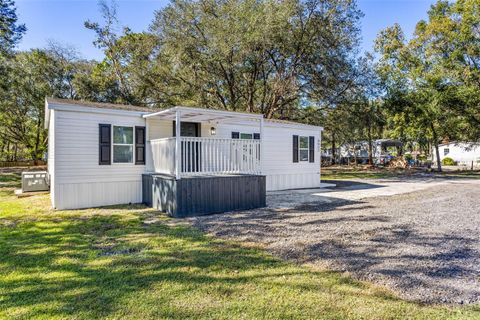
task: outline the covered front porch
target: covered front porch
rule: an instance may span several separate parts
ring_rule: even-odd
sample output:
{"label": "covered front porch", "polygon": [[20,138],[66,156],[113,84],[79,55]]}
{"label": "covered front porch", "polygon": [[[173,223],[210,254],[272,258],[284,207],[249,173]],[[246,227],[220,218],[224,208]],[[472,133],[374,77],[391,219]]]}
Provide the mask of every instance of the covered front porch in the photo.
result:
{"label": "covered front porch", "polygon": [[[150,153],[152,161],[149,171],[162,174],[173,175],[178,179],[184,177],[196,175],[237,174],[261,174],[262,170],[261,158],[263,135],[263,115],[215,110],[183,107],[176,107],[143,116],[147,119],[147,149]],[[241,136],[233,137],[218,137],[216,131],[219,123],[227,123],[232,125],[244,123],[257,126],[259,132],[258,136],[251,135],[247,138]],[[169,130],[152,130],[154,125],[163,125],[171,124],[172,131],[170,135],[165,137]],[[150,120],[162,120],[161,124]]]}
{"label": "covered front porch", "polygon": [[[175,107],[142,116],[146,119],[146,138],[147,169],[148,173],[143,178],[143,197],[145,203],[177,217],[201,214],[205,214],[260,207],[265,205],[265,178],[262,174],[262,149],[264,125],[263,115],[186,107]],[[243,133],[238,127],[252,127],[255,133]],[[220,123],[233,130],[219,132]]]}

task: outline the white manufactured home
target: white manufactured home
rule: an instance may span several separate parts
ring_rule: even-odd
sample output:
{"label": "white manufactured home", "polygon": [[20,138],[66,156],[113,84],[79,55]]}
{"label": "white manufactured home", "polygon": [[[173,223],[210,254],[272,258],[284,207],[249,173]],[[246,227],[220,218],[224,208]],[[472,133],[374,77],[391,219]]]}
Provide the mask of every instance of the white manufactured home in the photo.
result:
{"label": "white manufactured home", "polygon": [[[445,158],[450,158],[454,160],[458,165],[462,165],[471,166],[472,164],[476,167],[480,166],[480,144],[472,142],[452,142],[448,143],[439,145],[440,162]],[[436,162],[436,154],[435,149],[432,149],[433,161]]]}
{"label": "white manufactured home", "polygon": [[[320,186],[320,167],[321,127],[283,121],[263,119],[263,115],[197,108],[181,107],[159,110],[153,110],[149,108],[46,98],[45,124],[48,129],[48,167],[52,207],[59,209],[72,209],[130,203],[146,203],[174,214],[182,206],[189,206],[189,211],[217,212],[243,208],[242,202],[254,201],[256,206],[263,204],[265,191],[305,188],[315,188]],[[236,205],[212,208],[213,202],[239,203]],[[165,204],[167,198],[176,197],[178,193],[178,203]],[[223,178],[215,180],[207,179],[211,177]],[[199,189],[204,190],[195,196]]]}

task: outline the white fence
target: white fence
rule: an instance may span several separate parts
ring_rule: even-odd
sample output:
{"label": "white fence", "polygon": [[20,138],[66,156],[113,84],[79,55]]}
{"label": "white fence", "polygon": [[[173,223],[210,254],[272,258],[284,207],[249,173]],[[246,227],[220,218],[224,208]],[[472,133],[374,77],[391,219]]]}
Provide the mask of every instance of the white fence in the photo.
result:
{"label": "white fence", "polygon": [[[182,176],[209,174],[229,174],[233,173],[254,174],[260,173],[260,140],[240,139],[200,138],[196,137],[181,137],[180,145],[181,147],[180,171]],[[166,138],[162,139],[151,140],[151,145],[155,172],[171,174],[175,174],[175,138]]]}

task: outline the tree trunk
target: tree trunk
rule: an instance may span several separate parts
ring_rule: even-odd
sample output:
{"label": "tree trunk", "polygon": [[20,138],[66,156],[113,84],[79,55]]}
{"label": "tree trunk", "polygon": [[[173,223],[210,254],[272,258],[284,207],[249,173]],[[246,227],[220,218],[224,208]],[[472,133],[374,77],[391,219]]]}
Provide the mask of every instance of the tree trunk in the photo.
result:
{"label": "tree trunk", "polygon": [[368,129],[368,159],[369,165],[373,165],[373,144],[372,139],[371,126],[369,126]]}
{"label": "tree trunk", "polygon": [[336,133],[332,132],[332,141],[331,152],[332,156],[331,163],[333,166],[336,162],[336,147],[335,134]]}
{"label": "tree trunk", "polygon": [[353,148],[354,162],[354,166],[357,166],[357,156],[355,143],[353,143]]}
{"label": "tree trunk", "polygon": [[437,161],[437,168],[438,172],[442,172],[441,162],[440,157],[439,146],[437,134],[433,124],[432,122],[431,127],[433,138],[433,142],[435,146],[436,157]]}
{"label": "tree trunk", "polygon": [[442,170],[440,158],[439,146],[438,143],[435,143],[436,154],[437,160],[437,170],[440,172],[442,172]]}

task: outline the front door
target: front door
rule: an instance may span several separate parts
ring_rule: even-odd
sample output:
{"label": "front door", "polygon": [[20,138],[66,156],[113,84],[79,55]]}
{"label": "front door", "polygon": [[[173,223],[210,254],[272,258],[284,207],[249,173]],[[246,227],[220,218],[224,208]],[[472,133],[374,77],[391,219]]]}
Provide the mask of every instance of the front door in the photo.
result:
{"label": "front door", "polygon": [[[200,171],[201,147],[201,142],[195,141],[184,141],[181,145],[181,151],[182,157],[181,166],[182,172],[196,172]],[[181,122],[180,130],[182,137],[201,137],[201,124],[192,122]],[[176,124],[174,120],[173,125],[173,136],[177,135],[176,134]]]}
{"label": "front door", "polygon": [[[200,128],[201,130],[201,125],[200,123],[190,122],[181,122],[180,130],[181,132],[181,136],[186,137],[200,137],[201,135]],[[175,138],[176,134],[176,123],[177,122],[173,121],[173,135]]]}

